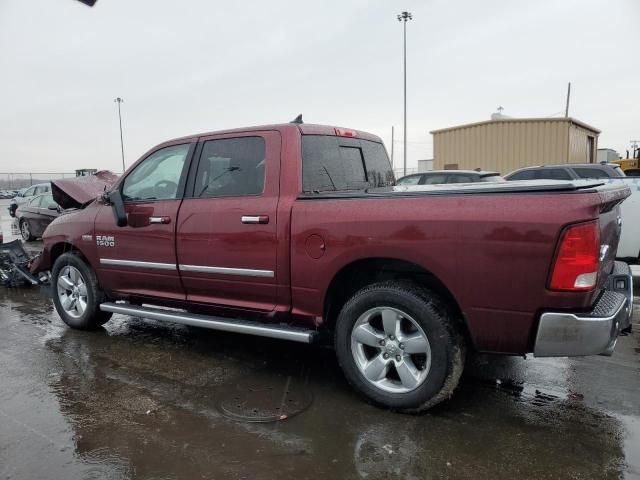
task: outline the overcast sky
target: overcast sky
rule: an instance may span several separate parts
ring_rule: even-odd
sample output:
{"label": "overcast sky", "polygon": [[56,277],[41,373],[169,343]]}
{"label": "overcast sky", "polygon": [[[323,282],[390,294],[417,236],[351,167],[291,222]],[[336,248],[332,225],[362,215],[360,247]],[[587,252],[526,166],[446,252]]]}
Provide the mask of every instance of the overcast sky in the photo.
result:
{"label": "overcast sky", "polygon": [[127,166],[154,145],[176,136],[235,127],[288,121],[303,112],[305,122],[347,126],[382,135],[390,151],[391,125],[396,125],[396,160],[402,159],[402,28],[395,15],[407,8],[415,18],[408,25],[408,166],[432,155],[431,130],[486,119],[501,104],[506,115],[519,117],[562,116],[568,80],[572,82],[571,115],[602,130],[598,145],[624,151],[632,139],[640,139],[640,0],[441,0],[392,2],[388,0],[285,1],[225,2],[213,0],[99,0],[93,9],[73,0],[0,0],[0,85],[3,91],[0,112],[0,171],[58,172],[87,167],[121,170],[120,145],[115,97],[122,96],[125,152]]}

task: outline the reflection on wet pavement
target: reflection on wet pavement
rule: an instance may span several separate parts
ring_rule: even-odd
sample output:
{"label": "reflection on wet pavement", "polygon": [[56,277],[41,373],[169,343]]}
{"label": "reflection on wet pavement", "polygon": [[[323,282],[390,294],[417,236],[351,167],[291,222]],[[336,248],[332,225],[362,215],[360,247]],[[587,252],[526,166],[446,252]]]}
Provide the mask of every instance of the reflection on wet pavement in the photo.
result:
{"label": "reflection on wet pavement", "polygon": [[[0,395],[0,478],[276,478],[594,478],[635,478],[639,473],[638,336],[622,337],[614,356],[577,359],[525,359],[512,357],[476,356],[469,364],[461,385],[452,399],[424,416],[408,416],[385,411],[366,404],[347,386],[330,350],[117,316],[99,332],[83,332],[66,329],[47,301],[31,288],[0,291],[0,363],[4,375]],[[225,404],[275,411],[288,397],[297,401],[302,411],[286,420],[260,424],[234,417],[220,407]]]}

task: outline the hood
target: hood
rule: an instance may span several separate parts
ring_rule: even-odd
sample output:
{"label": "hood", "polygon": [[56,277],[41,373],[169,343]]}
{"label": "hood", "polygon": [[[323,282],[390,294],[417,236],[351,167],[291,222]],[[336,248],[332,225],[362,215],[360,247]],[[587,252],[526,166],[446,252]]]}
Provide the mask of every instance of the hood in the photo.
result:
{"label": "hood", "polygon": [[99,171],[94,175],[63,179],[56,180],[52,181],[52,194],[54,199],[63,209],[76,208],[82,208],[97,198],[105,191],[109,191],[115,184],[119,178],[119,176],[110,171]]}

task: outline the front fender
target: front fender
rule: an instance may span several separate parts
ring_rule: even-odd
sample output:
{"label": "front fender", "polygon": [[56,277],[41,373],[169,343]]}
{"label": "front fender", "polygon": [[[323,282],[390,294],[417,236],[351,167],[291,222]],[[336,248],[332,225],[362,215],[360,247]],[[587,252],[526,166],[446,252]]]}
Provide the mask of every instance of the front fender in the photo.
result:
{"label": "front fender", "polygon": [[44,250],[32,263],[31,272],[36,273],[51,269],[58,256],[67,251],[74,250],[80,252],[90,265],[95,269],[96,248],[93,234],[95,217],[98,209],[92,205],[84,209],[65,213],[54,220],[46,229],[43,235]]}

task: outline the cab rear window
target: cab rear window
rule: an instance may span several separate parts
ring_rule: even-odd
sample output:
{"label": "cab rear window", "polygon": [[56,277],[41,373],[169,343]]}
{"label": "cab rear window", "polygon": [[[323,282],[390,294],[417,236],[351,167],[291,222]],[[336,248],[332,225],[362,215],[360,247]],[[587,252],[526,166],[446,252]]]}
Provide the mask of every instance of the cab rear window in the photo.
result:
{"label": "cab rear window", "polygon": [[383,145],[372,141],[331,136],[309,135],[303,135],[302,143],[303,191],[307,193],[316,192],[348,190],[362,190],[370,188],[394,185],[394,177],[386,151]]}

